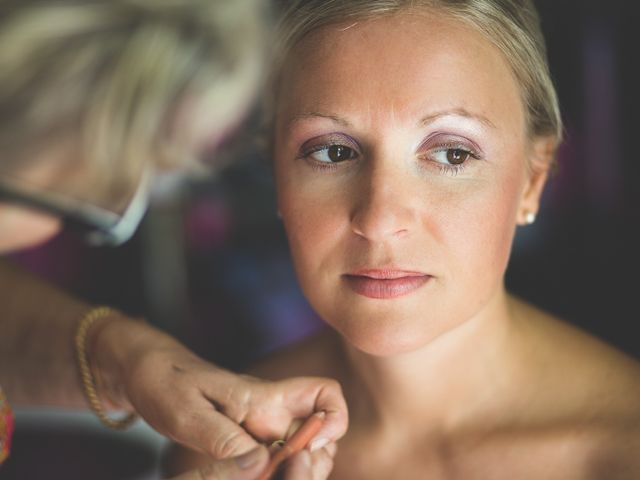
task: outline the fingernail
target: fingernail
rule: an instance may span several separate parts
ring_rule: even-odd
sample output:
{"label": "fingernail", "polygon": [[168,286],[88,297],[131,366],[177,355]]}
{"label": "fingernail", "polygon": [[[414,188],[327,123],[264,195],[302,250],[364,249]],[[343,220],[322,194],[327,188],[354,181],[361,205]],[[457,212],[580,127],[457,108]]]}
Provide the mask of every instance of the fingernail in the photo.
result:
{"label": "fingernail", "polygon": [[260,447],[257,447],[252,450],[246,453],[239,456],[235,457],[235,462],[240,468],[244,470],[249,469],[257,464],[262,456]]}
{"label": "fingernail", "polygon": [[320,449],[327,445],[330,441],[328,438],[322,437],[320,437],[315,439],[310,443],[309,448],[310,451],[313,452]]}

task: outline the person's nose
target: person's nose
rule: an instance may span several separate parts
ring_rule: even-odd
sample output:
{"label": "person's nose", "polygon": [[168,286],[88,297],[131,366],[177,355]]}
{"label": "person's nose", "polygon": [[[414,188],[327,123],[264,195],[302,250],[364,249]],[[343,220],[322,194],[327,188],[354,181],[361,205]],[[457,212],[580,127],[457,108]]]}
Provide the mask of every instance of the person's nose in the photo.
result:
{"label": "person's nose", "polygon": [[370,164],[359,176],[359,184],[355,193],[356,197],[350,219],[352,231],[357,235],[375,243],[388,241],[409,235],[414,228],[417,220],[417,213],[414,206],[418,192],[415,192],[414,178],[399,165]]}

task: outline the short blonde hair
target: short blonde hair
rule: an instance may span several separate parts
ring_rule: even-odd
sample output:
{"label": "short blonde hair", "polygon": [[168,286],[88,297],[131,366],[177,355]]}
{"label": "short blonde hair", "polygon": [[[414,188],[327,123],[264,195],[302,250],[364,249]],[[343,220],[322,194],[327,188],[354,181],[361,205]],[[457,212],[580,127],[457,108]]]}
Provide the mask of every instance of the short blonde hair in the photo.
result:
{"label": "short blonde hair", "polygon": [[230,101],[240,107],[257,85],[267,32],[265,2],[261,0],[21,0],[14,2],[3,2],[0,20],[0,169],[18,168],[29,160],[29,154],[47,141],[71,134],[80,146],[81,163],[117,182],[130,183],[147,164],[164,167],[172,162],[159,152],[159,147],[180,152],[179,137],[169,123],[184,98],[197,106],[200,98],[213,95],[223,110]]}
{"label": "short blonde hair", "polygon": [[550,74],[547,59],[545,42],[540,27],[539,17],[532,0],[291,0],[285,2],[286,8],[279,27],[278,49],[280,57],[278,63],[279,69],[290,50],[304,37],[312,31],[326,25],[363,20],[393,14],[410,9],[426,8],[458,19],[481,31],[489,40],[501,50],[508,62],[521,88],[523,100],[526,107],[528,132],[531,137],[542,136],[553,136],[558,142],[562,136],[562,123],[557,96]]}

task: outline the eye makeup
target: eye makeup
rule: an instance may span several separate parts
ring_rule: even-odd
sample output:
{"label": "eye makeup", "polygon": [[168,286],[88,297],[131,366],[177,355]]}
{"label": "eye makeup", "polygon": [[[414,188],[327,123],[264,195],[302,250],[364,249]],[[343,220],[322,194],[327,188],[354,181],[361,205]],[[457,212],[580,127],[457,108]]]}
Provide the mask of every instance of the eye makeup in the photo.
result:
{"label": "eye makeup", "polygon": [[[470,139],[468,135],[453,133],[449,130],[439,129],[429,134],[415,149],[415,155],[421,162],[421,166],[426,170],[436,170],[438,174],[457,175],[463,172],[476,160],[484,160],[484,153],[475,141]],[[322,135],[317,135],[303,142],[296,150],[295,158],[307,162],[315,171],[335,171],[345,167],[350,161],[360,159],[362,155],[360,146],[354,138],[341,132],[333,132]]]}
{"label": "eye makeup", "polygon": [[336,170],[339,164],[355,159],[359,157],[359,145],[354,139],[347,135],[335,132],[329,134],[314,137],[304,142],[299,149],[295,159],[302,159],[308,162],[313,168]]}
{"label": "eye makeup", "polygon": [[436,132],[428,136],[418,148],[418,156],[427,165],[437,168],[440,173],[452,175],[456,175],[462,173],[467,167],[469,162],[476,160],[484,160],[484,155],[476,143],[462,136],[448,133]]}

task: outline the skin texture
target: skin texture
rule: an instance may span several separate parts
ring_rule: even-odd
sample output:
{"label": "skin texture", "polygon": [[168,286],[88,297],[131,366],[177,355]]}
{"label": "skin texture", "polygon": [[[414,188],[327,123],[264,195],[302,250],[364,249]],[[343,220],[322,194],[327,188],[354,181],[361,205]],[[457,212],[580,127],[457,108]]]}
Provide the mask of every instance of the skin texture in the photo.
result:
{"label": "skin texture", "polygon": [[[340,442],[331,479],[568,479],[637,478],[640,473],[637,453],[640,449],[640,368],[637,363],[588,335],[510,296],[502,285],[515,228],[526,223],[527,213],[535,213],[555,146],[553,138],[528,138],[519,86],[501,53],[477,31],[429,11],[409,11],[392,16],[323,27],[302,39],[289,56],[280,82],[274,144],[278,201],[299,281],[309,301],[331,330],[280,353],[252,370],[258,375],[278,379],[304,374],[332,377],[342,384],[350,411],[350,429]],[[376,276],[412,275],[399,290],[380,281],[365,295],[359,286]],[[452,150],[472,151],[461,169],[446,162],[461,156]]]}
{"label": "skin texture", "polygon": [[[279,206],[287,232],[300,284],[315,310],[354,345],[372,354],[391,354],[414,349],[485,310],[499,290],[517,220],[528,194],[536,212],[538,190],[531,188],[527,167],[528,156],[524,118],[518,89],[503,58],[479,34],[444,22],[422,22],[403,17],[395,20],[399,34],[380,49],[378,30],[364,26],[339,33],[336,29],[308,37],[296,51],[314,55],[304,62],[291,61],[284,77],[275,148]],[[356,296],[339,277],[364,268],[396,268],[432,275],[430,282],[415,294],[385,303]],[[299,158],[309,149],[336,140],[357,151],[357,157],[322,171],[312,157]],[[479,160],[470,158],[459,172],[442,172],[446,167],[434,159],[446,156],[435,151],[452,143],[478,152]],[[420,35],[429,35],[431,41],[415,44]]]}
{"label": "skin texture", "polygon": [[[516,226],[525,224],[526,213],[535,213],[555,146],[553,138],[528,138],[519,87],[501,53],[477,31],[431,12],[409,12],[362,22],[323,27],[304,38],[290,55],[282,79],[276,125],[275,164],[279,205],[301,287],[314,308],[333,330],[278,355],[254,371],[271,379],[310,373],[337,378],[343,386],[351,414],[350,430],[340,444],[331,478],[340,479],[513,479],[544,479],[637,478],[640,472],[637,454],[640,449],[640,370],[638,363],[580,331],[508,295],[502,283]],[[385,275],[394,270],[429,276],[421,286],[384,299],[363,295],[347,277],[366,269]],[[452,149],[467,149],[473,153],[460,170],[446,161]],[[346,160],[328,164],[332,157]],[[333,145],[343,148],[339,157]]]}

